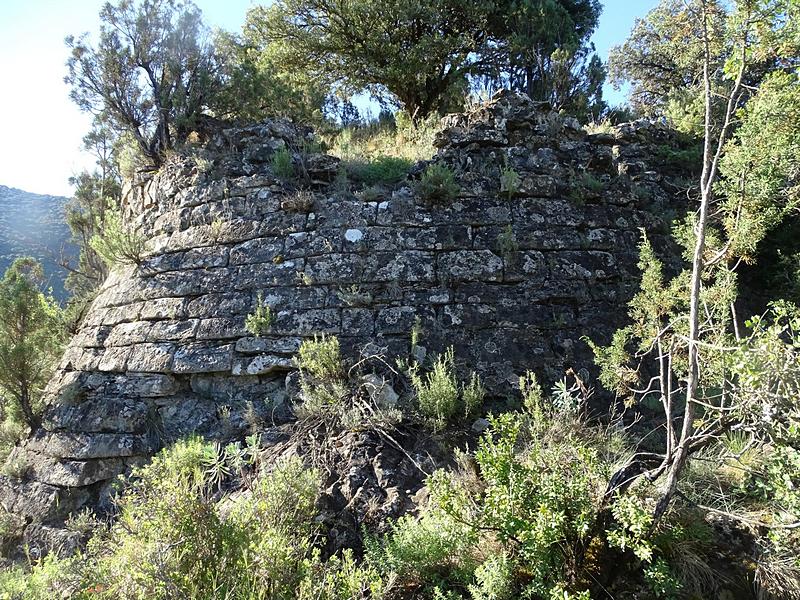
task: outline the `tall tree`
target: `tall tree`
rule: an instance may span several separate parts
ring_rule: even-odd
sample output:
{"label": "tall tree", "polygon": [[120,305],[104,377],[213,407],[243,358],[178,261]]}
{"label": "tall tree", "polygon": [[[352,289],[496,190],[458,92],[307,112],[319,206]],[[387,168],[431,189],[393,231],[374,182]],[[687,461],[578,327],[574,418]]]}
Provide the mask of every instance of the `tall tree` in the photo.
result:
{"label": "tall tree", "polygon": [[72,87],[71,96],[80,108],[94,114],[104,113],[119,132],[127,132],[133,137],[143,155],[154,165],[160,165],[166,152],[184,141],[205,109],[213,107],[221,85],[216,57],[209,33],[202,21],[200,12],[189,0],[119,0],[118,4],[106,3],[100,13],[101,24],[99,43],[92,46],[85,35],[79,38],[67,37],[66,42],[71,51],[65,81]]}
{"label": "tall tree", "polygon": [[49,378],[54,361],[59,354],[63,335],[59,307],[52,298],[41,291],[43,272],[41,265],[32,258],[19,258],[9,267],[0,283],[0,398],[7,403],[3,408],[17,413],[26,424],[34,429],[39,423],[39,403],[44,386]]}
{"label": "tall tree", "polygon": [[[717,0],[663,0],[658,6],[636,23],[626,43],[611,50],[609,58],[609,72],[612,82],[618,86],[626,82],[631,84],[630,100],[634,108],[645,115],[666,116],[682,130],[702,136],[704,132],[704,83],[706,63],[712,92],[719,97],[724,96],[727,89],[725,79],[726,67],[730,61],[736,61],[738,49],[730,33],[728,3]],[[797,30],[800,19],[800,4],[795,0],[765,0],[752,6],[755,22],[770,22],[769,26],[760,26],[752,33],[760,40],[749,56],[743,80],[744,91],[756,89],[764,77],[777,68],[790,71],[800,65]],[[712,110],[716,127],[724,118],[723,103],[715,103]],[[703,20],[697,17],[701,13],[706,15],[707,27],[702,29]],[[752,95],[746,92],[740,99],[740,106]],[[702,42],[705,35],[708,44]]]}
{"label": "tall tree", "polygon": [[72,234],[72,241],[80,249],[77,264],[65,256],[61,261],[62,266],[68,270],[66,288],[73,294],[71,305],[83,304],[102,283],[107,275],[107,269],[105,264],[91,247],[89,242],[103,226],[108,205],[119,206],[121,191],[121,179],[114,151],[116,141],[110,128],[101,121],[96,121],[92,129],[83,139],[84,147],[95,159],[96,168],[93,172],[85,171],[72,178],[71,182],[75,187],[75,194],[66,207],[66,220]]}
{"label": "tall tree", "polygon": [[[632,326],[618,333],[609,349],[596,349],[605,385],[640,398],[652,394],[661,399],[664,411],[665,451],[662,456],[634,457],[640,465],[656,459],[642,472],[628,464],[623,488],[635,480],[632,471],[663,481],[662,495],[654,511],[657,522],[674,498],[691,457],[731,431],[734,426],[753,435],[754,441],[765,446],[777,441],[775,432],[796,427],[773,413],[778,401],[791,405],[785,416],[791,421],[797,409],[797,398],[785,379],[795,377],[794,371],[776,372],[772,358],[757,355],[759,330],[745,340],[736,315],[737,284],[736,271],[740,264],[753,259],[754,249],[773,227],[797,207],[800,196],[800,82],[797,73],[786,73],[785,67],[794,57],[780,55],[786,49],[793,53],[792,30],[785,26],[787,11],[796,0],[736,0],[723,14],[723,33],[718,38],[719,5],[712,0],[691,2],[683,44],[692,52],[700,47],[703,139],[702,172],[694,194],[698,204],[679,231],[691,267],[668,283],[649,243],[642,246],[641,264],[644,273],[640,292],[631,304]],[[768,57],[771,68],[755,89],[745,84],[747,74],[763,67]],[[717,39],[723,41],[727,56],[723,64],[714,50]],[[785,356],[796,362],[796,347],[786,346]],[[647,384],[647,357],[655,361]],[[742,354],[755,362],[751,365],[739,362]],[[637,348],[635,358],[627,354],[631,346]]]}
{"label": "tall tree", "polygon": [[366,88],[376,96],[385,100],[395,99],[415,119],[421,119],[440,109],[450,87],[463,81],[472,68],[472,56],[486,37],[484,2],[393,0],[378,3],[367,0],[279,0],[270,6],[253,8],[248,16],[248,30],[270,43],[282,64],[309,72],[314,77],[329,78],[336,84],[357,90]]}
{"label": "tall tree", "polygon": [[589,40],[597,25],[601,11],[599,0],[504,0],[494,2],[494,7],[489,16],[489,30],[492,37],[489,55],[480,68],[494,85],[505,86],[524,92],[534,99],[552,102],[555,108],[571,110],[577,114],[590,105],[602,108],[602,86],[605,76],[604,68]]}

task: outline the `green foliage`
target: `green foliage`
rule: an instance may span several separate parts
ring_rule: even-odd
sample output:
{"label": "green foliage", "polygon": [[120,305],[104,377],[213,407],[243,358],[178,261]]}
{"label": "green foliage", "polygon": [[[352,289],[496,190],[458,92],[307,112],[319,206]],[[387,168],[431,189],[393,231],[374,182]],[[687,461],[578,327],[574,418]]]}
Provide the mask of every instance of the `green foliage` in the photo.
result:
{"label": "green foliage", "polygon": [[631,494],[626,494],[616,499],[612,506],[612,511],[616,526],[607,532],[607,538],[611,547],[624,551],[629,550],[633,552],[640,561],[650,563],[653,558],[653,550],[652,543],[648,540],[653,522],[653,516],[641,499]]}
{"label": "green foliage", "polygon": [[521,184],[521,179],[518,173],[513,168],[505,167],[501,171],[500,180],[501,192],[506,193],[509,200],[515,196],[519,192]]}
{"label": "green foliage", "polygon": [[279,44],[270,44],[258,22],[249,12],[240,36],[223,31],[215,32],[214,44],[220,60],[225,85],[221,87],[215,107],[216,115],[223,118],[235,118],[250,122],[262,120],[266,117],[286,117],[319,126],[324,124],[324,107],[332,86],[328,79],[312,78],[306,73],[287,67],[280,59]]}
{"label": "green foliage", "polygon": [[91,130],[84,138],[84,148],[94,156],[97,168],[91,173],[86,170],[70,180],[75,187],[75,193],[65,210],[65,220],[70,229],[72,242],[80,249],[77,264],[70,265],[65,287],[74,295],[69,304],[79,311],[105,279],[108,270],[105,263],[90,246],[90,241],[103,227],[107,205],[116,206],[121,195],[120,174],[116,166],[118,157],[115,151],[115,139],[107,123],[95,122]]}
{"label": "green foliage", "polygon": [[654,147],[654,159],[657,163],[685,172],[698,172],[702,166],[702,145],[698,143],[692,143],[684,147],[677,147],[669,145],[659,145]]}
{"label": "green foliage", "polygon": [[471,78],[480,78],[484,84],[496,88],[508,86],[581,115],[598,114],[603,108],[601,88],[605,73],[602,63],[591,51],[588,40],[597,23],[601,7],[595,0],[581,0],[570,3],[529,1],[513,2],[502,0],[468,4],[447,0],[425,4],[410,0],[394,0],[380,7],[364,0],[335,7],[320,0],[282,0],[270,6],[252,9],[248,15],[248,31],[258,32],[261,52],[267,51],[278,71],[298,72],[310,79],[335,83],[334,88],[346,98],[354,91],[368,90],[386,103],[398,104],[416,121],[460,105]]}
{"label": "green foliage", "polygon": [[349,389],[345,375],[338,337],[322,335],[311,340],[306,340],[301,344],[298,355],[295,360],[301,373],[301,387],[303,403],[298,409],[298,414],[302,417],[325,417],[331,415],[338,419],[345,416],[346,411],[345,402]]}
{"label": "green foliage", "polygon": [[455,520],[434,503],[418,518],[409,515],[402,517],[392,524],[389,533],[380,540],[368,537],[365,543],[367,564],[374,565],[381,573],[394,575],[401,580],[423,588],[432,588],[446,582],[465,584],[469,581],[472,571],[476,566],[471,550],[477,539],[474,531],[468,526]]}
{"label": "green foliage", "polygon": [[412,164],[410,160],[404,158],[392,156],[378,156],[364,163],[354,163],[349,166],[354,178],[369,186],[380,184],[394,184],[405,178]]}
{"label": "green foliage", "polygon": [[132,265],[141,266],[143,261],[147,243],[146,237],[130,224],[124,222],[121,211],[115,207],[109,205],[106,209],[103,222],[97,226],[99,230],[89,241],[89,245],[106,264],[109,269],[119,265]]}
{"label": "green foliage", "polygon": [[272,155],[271,162],[271,167],[273,172],[277,177],[288,180],[294,176],[295,172],[291,152],[286,148],[281,148]]}
{"label": "green foliage", "polygon": [[15,571],[0,574],[0,584],[6,597],[40,600],[69,590],[70,597],[112,599],[225,598],[231,600],[317,599],[348,600],[369,592],[372,598],[382,598],[384,584],[376,571],[358,566],[349,552],[322,560],[317,541],[316,505],[321,481],[318,472],[304,468],[298,458],[280,462],[269,472],[256,473],[246,494],[233,497],[219,496],[222,481],[258,468],[258,445],[243,449],[235,445],[223,449],[195,438],[181,442],[157,455],[151,464],[136,470],[118,498],[120,512],[117,522],[93,536],[84,555],[60,561],[53,556],[33,565],[30,575]]}
{"label": "green foliage", "polygon": [[272,311],[271,307],[264,302],[262,293],[258,292],[255,311],[247,315],[245,323],[245,329],[251,334],[259,337],[268,333],[275,321],[275,316]]}
{"label": "green foliage", "polygon": [[388,4],[379,6],[367,1],[352,2],[335,8],[319,0],[282,0],[267,7],[256,7],[249,12],[248,21],[263,32],[269,43],[273,44],[280,64],[316,77],[344,82],[344,88],[352,90],[369,89],[391,100],[396,100],[416,119],[423,118],[443,107],[453,87],[462,83],[470,65],[467,56],[475,49],[479,32],[480,14],[476,7],[451,2],[422,4],[405,0],[393,0]]}
{"label": "green foliage", "polygon": [[221,84],[221,67],[198,8],[191,3],[169,0],[160,2],[130,2],[106,3],[100,13],[100,35],[96,46],[91,45],[86,36],[76,39],[71,36],[65,41],[71,52],[66,80],[71,87],[71,97],[83,111],[106,114],[117,131],[130,133],[145,157],[154,165],[160,165],[168,151],[185,142],[205,109],[214,107]]}
{"label": "green foliage", "polygon": [[450,202],[456,198],[460,192],[460,188],[455,179],[455,175],[451,169],[445,165],[433,164],[426,169],[416,187],[416,191],[425,202],[431,204]]}
{"label": "green foliage", "polygon": [[662,559],[658,559],[650,565],[644,569],[644,578],[656,598],[676,598],[678,593],[681,589],[681,585],[671,571],[667,562]]}
{"label": "green foliage", "polygon": [[435,152],[433,139],[438,128],[438,116],[432,115],[428,118],[412,123],[405,113],[401,111],[393,115],[384,113],[376,120],[357,126],[344,127],[331,140],[331,152],[358,169],[359,165],[369,164],[376,157],[382,157],[382,161],[390,157],[407,161],[405,169],[399,161],[394,163],[396,178],[405,178],[409,167],[413,162],[431,159]]}
{"label": "green foliage", "polygon": [[338,379],[343,376],[343,366],[340,349],[339,341],[335,336],[315,336],[314,340],[305,340],[300,347],[297,362],[299,368],[319,380],[329,380]]}
{"label": "green foliage", "polygon": [[589,172],[583,172],[578,176],[574,176],[571,182],[570,199],[577,204],[582,205],[587,199],[597,197],[603,190],[605,186],[602,181]]}
{"label": "green foliage", "polygon": [[545,407],[534,376],[525,377],[526,404],[535,408],[527,413],[509,413],[490,418],[490,425],[473,456],[458,458],[463,467],[457,472],[436,471],[428,480],[431,500],[418,518],[406,517],[398,521],[380,545],[368,547],[367,558],[386,573],[390,572],[418,587],[425,597],[444,597],[467,586],[474,599],[534,597],[553,598],[588,598],[578,582],[580,569],[590,566],[583,561],[597,514],[603,482],[608,467],[592,444],[604,445],[604,439],[594,437],[573,416]]}
{"label": "green foliage", "polygon": [[789,214],[795,211],[800,201],[800,117],[800,82],[795,74],[776,72],[765,78],[757,93],[747,104],[743,112],[743,123],[727,146],[720,168],[723,175],[717,190],[725,199],[722,208],[724,215],[722,225],[729,244],[729,255],[752,260],[761,241]]}
{"label": "green foliage", "polygon": [[416,393],[416,401],[419,412],[430,428],[436,432],[442,430],[449,424],[462,422],[475,416],[483,403],[485,391],[477,374],[473,373],[468,384],[460,386],[455,373],[454,351],[451,346],[445,353],[438,356],[428,374],[421,375],[416,367],[410,371],[411,381]]}
{"label": "green foliage", "polygon": [[[670,102],[674,102],[678,94],[685,103],[687,90],[691,90],[693,97],[703,99],[697,84],[701,79],[704,50],[702,42],[702,24],[697,17],[699,0],[685,3],[681,0],[663,0],[642,19],[638,20],[625,43],[612,49],[609,56],[609,78],[616,84],[626,81],[634,85],[629,97],[636,110],[647,115],[661,113]],[[710,19],[712,71],[717,67],[721,67],[727,51],[724,40],[724,27],[725,13],[719,2],[710,2]],[[694,126],[702,126],[702,118]]]}
{"label": "green foliage", "polygon": [[511,260],[519,249],[519,244],[514,233],[511,225],[509,223],[497,237],[497,249],[500,255],[507,261]]}
{"label": "green foliage", "polygon": [[38,423],[43,390],[50,375],[64,339],[63,322],[60,308],[52,297],[42,292],[43,272],[41,265],[32,258],[19,258],[8,268],[0,282],[0,416],[3,421],[22,422],[34,429]]}

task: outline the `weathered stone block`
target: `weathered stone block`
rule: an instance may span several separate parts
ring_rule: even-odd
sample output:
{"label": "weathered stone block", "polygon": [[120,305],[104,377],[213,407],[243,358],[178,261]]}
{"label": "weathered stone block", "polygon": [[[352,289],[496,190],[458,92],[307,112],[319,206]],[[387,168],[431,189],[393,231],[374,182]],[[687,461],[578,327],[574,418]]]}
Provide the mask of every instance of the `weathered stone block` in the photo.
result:
{"label": "weathered stone block", "polygon": [[245,327],[245,316],[239,317],[218,317],[201,320],[196,335],[197,340],[218,340],[238,338],[247,335]]}
{"label": "weathered stone block", "polygon": [[270,263],[280,256],[284,253],[284,244],[282,239],[274,238],[262,238],[248,241],[233,247],[230,251],[230,265],[238,265],[258,263]]}
{"label": "weathered stone block", "polygon": [[169,373],[172,368],[172,361],[175,350],[175,345],[167,343],[147,343],[134,346],[131,350],[127,366],[129,371],[133,372],[156,373]]}
{"label": "weathered stone block", "polygon": [[270,353],[289,354],[293,354],[299,351],[303,339],[296,337],[279,337],[275,338],[259,337],[247,337],[238,340],[235,345],[235,350],[240,353],[247,354]]}
{"label": "weathered stone block", "polygon": [[178,348],[174,354],[173,367],[174,372],[184,374],[228,371],[232,368],[233,352],[233,344],[227,344],[218,346],[199,343],[194,343]]}
{"label": "weathered stone block", "polygon": [[267,354],[263,354],[253,358],[245,359],[236,362],[233,366],[232,371],[233,375],[264,375],[288,371],[296,368],[294,364],[293,359],[282,356]]}
{"label": "weathered stone block", "polygon": [[475,251],[463,250],[452,252],[443,253],[438,256],[437,271],[441,280],[448,281],[501,281],[503,277],[503,263],[502,259],[489,250],[479,250]]}

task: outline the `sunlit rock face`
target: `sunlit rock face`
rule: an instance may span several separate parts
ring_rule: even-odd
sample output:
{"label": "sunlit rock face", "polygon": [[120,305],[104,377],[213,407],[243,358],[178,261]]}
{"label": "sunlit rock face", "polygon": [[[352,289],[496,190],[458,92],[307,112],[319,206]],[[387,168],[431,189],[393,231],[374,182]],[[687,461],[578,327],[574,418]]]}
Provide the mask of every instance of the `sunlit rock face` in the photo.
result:
{"label": "sunlit rock face", "polygon": [[[503,94],[471,114],[445,117],[434,161],[452,168],[461,190],[453,201],[432,205],[414,191],[425,164],[414,166],[407,182],[365,196],[356,184],[342,185],[337,158],[303,152],[312,132],[282,121],[214,132],[197,152],[172,158],[161,170],[128,185],[125,198],[126,217],[149,238],[148,255],[141,266],[114,269],[70,344],[48,389],[49,406],[41,430],[14,455],[28,462],[25,485],[2,481],[0,499],[11,511],[26,511],[27,521],[55,522],[82,505],[102,501],[111,480],[170,442],[193,432],[223,441],[292,418],[286,383],[301,341],[323,333],[338,336],[349,359],[380,352],[390,364],[411,354],[410,331],[416,327],[428,358],[453,345],[459,366],[479,371],[491,394],[502,397],[529,368],[551,383],[569,369],[591,368],[591,355],[582,335],[604,342],[625,322],[626,304],[638,286],[637,245],[644,227],[657,242],[665,226],[657,214],[673,201],[672,190],[649,159],[652,144],[663,144],[670,133],[648,121],[628,124],[589,136],[574,122],[520,95]],[[254,337],[245,330],[246,315],[253,312],[260,296],[277,317],[266,335]],[[290,183],[272,174],[272,156],[284,147],[292,151],[296,176]]]}

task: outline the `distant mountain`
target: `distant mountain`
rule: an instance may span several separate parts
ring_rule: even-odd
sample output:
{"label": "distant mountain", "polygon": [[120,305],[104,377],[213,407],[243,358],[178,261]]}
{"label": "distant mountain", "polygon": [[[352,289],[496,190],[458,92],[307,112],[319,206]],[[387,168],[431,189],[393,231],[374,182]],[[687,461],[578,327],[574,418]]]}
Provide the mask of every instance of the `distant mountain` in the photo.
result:
{"label": "distant mountain", "polygon": [[0,185],[0,276],[15,258],[22,256],[33,256],[42,262],[45,270],[48,285],[52,286],[54,295],[61,300],[67,298],[63,285],[67,273],[57,264],[62,252],[72,256],[76,256],[77,250],[69,241],[70,232],[64,218],[65,206],[69,198],[57,196],[40,195]]}

